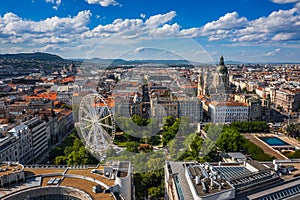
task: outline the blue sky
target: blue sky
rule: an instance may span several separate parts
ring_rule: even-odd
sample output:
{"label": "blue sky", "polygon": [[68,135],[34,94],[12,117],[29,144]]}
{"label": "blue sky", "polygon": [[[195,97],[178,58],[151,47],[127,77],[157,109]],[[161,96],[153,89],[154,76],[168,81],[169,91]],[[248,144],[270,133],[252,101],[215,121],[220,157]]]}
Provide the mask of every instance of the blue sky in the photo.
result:
{"label": "blue sky", "polygon": [[[148,59],[167,59],[180,58],[203,62],[210,61],[217,61],[221,54],[228,60],[235,60],[247,62],[300,62],[300,15],[300,0],[187,0],[183,1],[175,0],[0,0],[0,53],[37,52],[45,52],[54,53],[66,58],[86,58],[99,57],[103,58]],[[157,49],[154,54],[153,49]]]}

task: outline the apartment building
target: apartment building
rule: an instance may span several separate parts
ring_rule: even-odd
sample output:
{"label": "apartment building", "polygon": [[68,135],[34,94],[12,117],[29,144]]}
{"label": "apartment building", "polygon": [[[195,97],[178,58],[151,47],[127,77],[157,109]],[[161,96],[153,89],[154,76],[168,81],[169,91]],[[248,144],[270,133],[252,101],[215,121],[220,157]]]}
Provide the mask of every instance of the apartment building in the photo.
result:
{"label": "apartment building", "polygon": [[171,98],[167,97],[157,97],[155,98],[151,98],[150,104],[151,106],[151,116],[156,119],[157,119],[159,123],[162,123],[163,118],[169,116],[173,116],[174,118],[178,118],[179,116],[179,101],[176,99]]}
{"label": "apartment building", "polygon": [[187,98],[179,99],[179,103],[178,116],[181,117],[187,116],[189,119],[191,123],[198,123],[202,121],[203,115],[203,109],[201,100],[195,97],[193,98]]}
{"label": "apartment building", "polygon": [[18,159],[18,147],[17,145],[18,137],[15,135],[8,134],[0,138],[0,160],[1,162],[6,161],[17,161]]}
{"label": "apartment building", "polygon": [[275,99],[274,104],[275,102],[276,107],[280,108],[281,109],[286,112],[297,112],[300,107],[300,89],[296,90],[278,89],[280,90],[276,90]]}
{"label": "apartment building", "polygon": [[238,102],[244,103],[249,105],[249,121],[259,121],[263,118],[262,115],[263,114],[262,101],[258,98],[260,97],[255,97],[258,95],[248,94],[240,94],[234,96],[234,100]]}
{"label": "apartment building", "polygon": [[234,102],[221,102],[213,101],[209,103],[209,113],[211,118],[211,122],[213,123],[217,123],[238,122],[248,121],[249,115],[249,107],[248,105],[244,103]]}
{"label": "apartment building", "polygon": [[28,126],[23,124],[21,124],[16,126],[7,132],[10,133],[11,137],[15,137],[16,139],[14,143],[11,145],[16,147],[17,151],[16,159],[12,161],[17,161],[21,163],[31,163],[33,160],[33,150],[31,134],[30,130]]}
{"label": "apartment building", "polygon": [[31,134],[32,145],[33,151],[33,162],[35,162],[36,163],[41,161],[46,158],[48,151],[48,135],[46,127],[46,122],[36,117],[33,117],[33,118],[23,123],[26,125],[27,125],[30,130]]}

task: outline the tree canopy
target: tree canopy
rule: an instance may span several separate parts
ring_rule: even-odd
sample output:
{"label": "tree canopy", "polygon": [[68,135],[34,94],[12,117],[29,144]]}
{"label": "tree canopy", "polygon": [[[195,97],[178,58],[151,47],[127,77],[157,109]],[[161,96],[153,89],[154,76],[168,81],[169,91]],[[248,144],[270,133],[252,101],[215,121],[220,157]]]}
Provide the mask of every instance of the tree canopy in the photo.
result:
{"label": "tree canopy", "polygon": [[216,144],[222,151],[227,152],[234,152],[238,151],[242,149],[243,142],[243,137],[237,129],[227,127],[223,127],[222,133],[221,133],[219,138],[217,140]]}
{"label": "tree canopy", "polygon": [[98,160],[93,157],[86,149],[76,132],[75,130],[74,132],[69,135],[62,143],[62,144],[54,148],[49,154],[49,155],[51,162],[57,165],[64,164],[74,165],[89,164],[97,164]]}

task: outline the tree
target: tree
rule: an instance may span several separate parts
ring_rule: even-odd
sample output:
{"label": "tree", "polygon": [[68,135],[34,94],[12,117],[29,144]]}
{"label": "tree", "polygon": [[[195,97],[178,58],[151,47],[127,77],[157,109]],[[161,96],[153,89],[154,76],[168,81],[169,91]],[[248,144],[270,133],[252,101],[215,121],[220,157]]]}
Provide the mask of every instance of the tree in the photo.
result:
{"label": "tree", "polygon": [[232,122],[230,125],[230,127],[236,128],[239,132],[244,133],[252,133],[265,132],[269,132],[269,127],[266,121],[255,121],[251,122]]}
{"label": "tree", "polygon": [[67,164],[67,157],[65,156],[57,156],[55,159],[54,164],[57,165],[62,165]]}
{"label": "tree", "polygon": [[222,151],[229,152],[234,152],[239,151],[242,147],[243,142],[243,138],[240,133],[236,129],[227,127],[224,127],[222,132],[216,143],[216,144]]}
{"label": "tree", "polygon": [[126,145],[126,151],[136,153],[140,152],[139,151],[139,143],[137,142],[127,142]]}
{"label": "tree", "polygon": [[174,117],[169,116],[171,117],[167,117],[163,120],[165,121],[162,133],[163,139],[162,138],[163,146],[166,146],[176,135],[179,129],[180,125],[180,119],[174,119]]}
{"label": "tree", "polygon": [[300,136],[300,126],[295,124],[292,124],[288,125],[286,129],[288,136],[296,138]]}
{"label": "tree", "polygon": [[159,135],[155,135],[155,136],[150,137],[149,141],[148,141],[150,145],[155,146],[155,145],[159,145],[161,142],[161,137]]}
{"label": "tree", "polygon": [[223,127],[223,125],[218,125],[212,124],[206,127],[206,131],[205,131],[208,138],[213,141],[217,141],[217,140],[219,137],[222,131]]}
{"label": "tree", "polygon": [[148,189],[148,195],[155,198],[161,197],[161,188],[159,187],[152,187]]}
{"label": "tree", "polygon": [[148,122],[148,120],[139,116],[140,115],[133,115],[131,118],[133,122],[139,126],[147,126]]}
{"label": "tree", "polygon": [[148,200],[148,196],[149,196],[156,199],[163,199],[164,195],[164,168],[153,171],[150,171],[146,173],[141,174],[139,173],[135,173],[134,176],[135,185],[137,185],[140,187],[136,187],[136,199],[143,199],[147,198]]}
{"label": "tree", "polygon": [[200,136],[196,135],[194,139],[190,146],[190,151],[192,156],[197,159],[202,146],[203,140]]}
{"label": "tree", "polygon": [[51,152],[50,155],[55,156],[53,159],[54,164],[69,164],[71,165],[76,164],[76,165],[92,163],[94,163],[95,164],[99,162],[88,152],[76,133],[77,132],[74,132],[68,136],[62,143],[62,144],[55,148],[55,150],[52,154]]}
{"label": "tree", "polygon": [[73,146],[66,146],[63,152],[65,154],[63,155],[68,155],[72,153],[73,151]]}
{"label": "tree", "polygon": [[172,116],[168,116],[163,119],[164,126],[169,127],[173,125],[175,121],[175,118]]}

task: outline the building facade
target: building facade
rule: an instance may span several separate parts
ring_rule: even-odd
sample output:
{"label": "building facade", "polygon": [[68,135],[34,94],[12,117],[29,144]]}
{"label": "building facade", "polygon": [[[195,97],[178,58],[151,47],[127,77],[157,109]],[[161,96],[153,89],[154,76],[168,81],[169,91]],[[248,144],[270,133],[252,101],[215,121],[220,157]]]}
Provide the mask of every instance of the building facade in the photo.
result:
{"label": "building facade", "polygon": [[198,81],[198,96],[202,95],[205,96],[209,97],[214,100],[225,101],[228,99],[228,95],[232,93],[232,89],[230,87],[229,80],[229,76],[228,69],[225,65],[223,56],[221,56],[219,64],[214,71],[207,69],[205,73],[203,70],[202,70],[199,76]]}
{"label": "building facade", "polygon": [[289,90],[279,89],[281,90],[276,90],[275,99],[274,104],[275,102],[276,107],[281,108],[283,111],[288,112],[296,112],[299,110],[300,106],[300,90]]}
{"label": "building facade", "polygon": [[32,159],[33,157],[33,162],[37,163],[43,161],[46,157],[48,153],[48,134],[46,126],[46,122],[36,117],[35,117],[23,123],[29,128],[31,135],[32,144],[33,152]]}
{"label": "building facade", "polygon": [[201,100],[200,100],[197,98],[193,98],[187,99],[189,98],[185,98],[183,99],[179,99],[179,107],[178,112],[179,110],[178,116],[181,117],[188,117],[191,123],[198,123],[202,121],[203,117],[203,109]]}
{"label": "building facade", "polygon": [[159,97],[155,98],[151,98],[150,104],[151,106],[151,117],[152,117],[158,120],[159,123],[162,123],[164,117],[171,116],[175,118],[178,118],[179,116],[179,101],[176,99],[171,98],[167,97]]}
{"label": "building facade", "polygon": [[14,145],[17,150],[17,157],[14,159],[16,160],[9,160],[12,161],[17,161],[21,163],[31,163],[33,159],[33,150],[31,134],[29,127],[23,124],[21,124],[16,126],[7,133],[11,133],[11,137],[15,137],[18,139],[12,145],[13,147]]}
{"label": "building facade", "polygon": [[222,123],[241,122],[248,121],[249,117],[249,107],[247,104],[236,102],[220,102],[214,101],[209,103],[209,113],[211,118],[211,122],[214,123]]}

